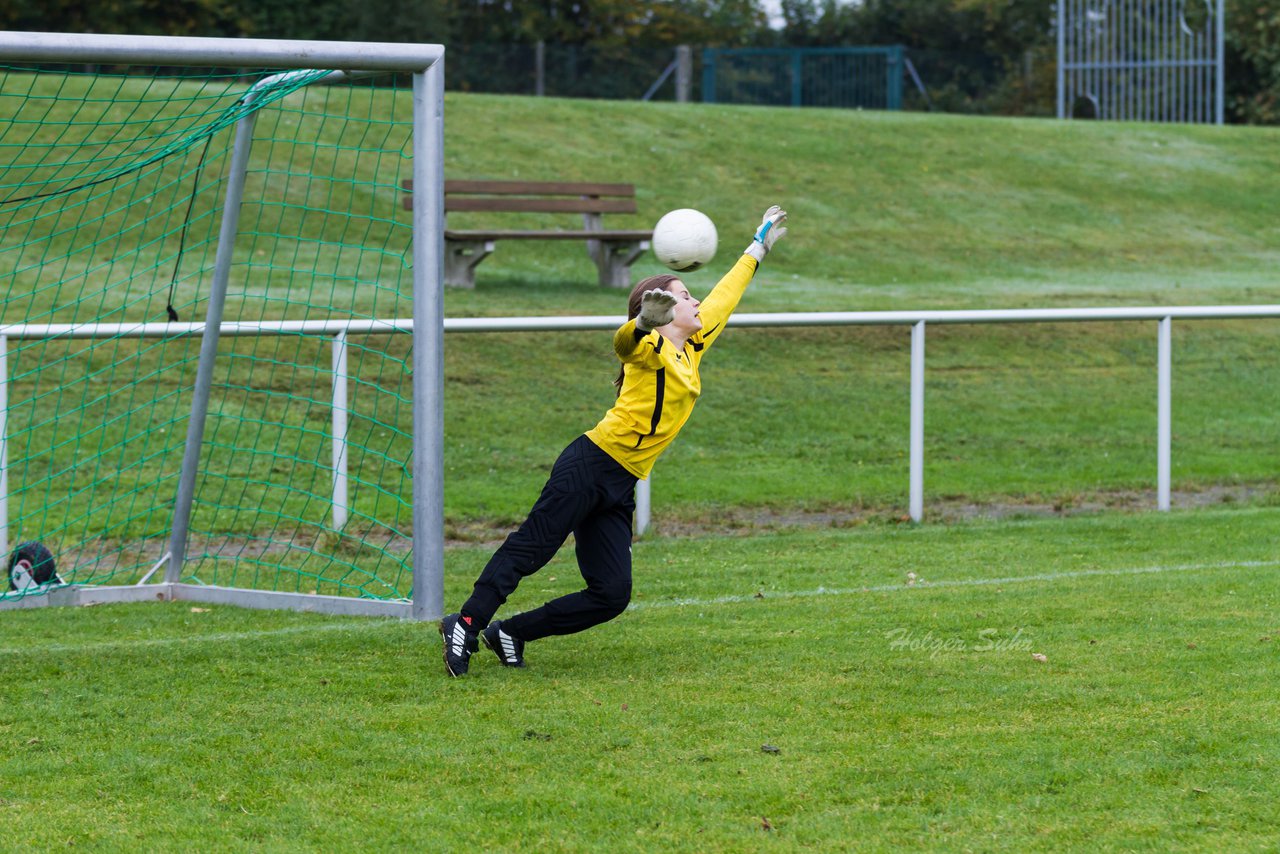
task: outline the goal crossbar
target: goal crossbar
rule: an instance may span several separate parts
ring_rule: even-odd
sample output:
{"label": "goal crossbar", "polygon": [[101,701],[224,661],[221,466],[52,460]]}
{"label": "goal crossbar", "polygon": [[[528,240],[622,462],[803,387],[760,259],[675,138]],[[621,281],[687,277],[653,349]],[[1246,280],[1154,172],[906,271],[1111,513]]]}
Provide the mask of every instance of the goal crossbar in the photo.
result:
{"label": "goal crossbar", "polygon": [[418,44],[184,37],[33,32],[0,32],[0,61],[100,64],[146,64],[174,66],[220,67],[250,64],[283,69],[321,68],[340,70],[424,72],[444,58],[445,48],[437,44]]}

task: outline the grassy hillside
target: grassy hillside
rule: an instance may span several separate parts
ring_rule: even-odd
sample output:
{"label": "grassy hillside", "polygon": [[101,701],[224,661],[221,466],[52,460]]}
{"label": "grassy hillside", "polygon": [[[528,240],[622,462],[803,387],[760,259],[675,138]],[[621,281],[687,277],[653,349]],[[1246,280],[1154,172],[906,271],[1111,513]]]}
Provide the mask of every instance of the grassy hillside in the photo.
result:
{"label": "grassy hillside", "polygon": [[[1073,122],[831,110],[573,100],[456,94],[446,96],[446,174],[451,177],[634,181],[640,213],[608,218],[616,227],[647,227],[671,207],[692,206],[706,211],[720,226],[723,265],[729,263],[765,205],[778,200],[791,211],[793,231],[784,256],[765,270],[749,303],[766,308],[829,308],[948,305],[1255,298],[1269,287],[1280,247],[1276,175],[1280,168],[1280,129]],[[404,121],[410,108],[408,92],[320,87],[294,93],[259,119],[244,228],[259,214],[310,241],[302,251],[322,255],[320,268],[355,273],[331,243],[348,238],[322,210],[349,207],[367,218],[366,245],[404,250],[390,223],[409,224],[398,185],[410,170],[402,129],[317,119],[315,112]],[[457,314],[501,311],[524,304],[504,299],[510,286],[533,299],[556,284],[589,284],[595,279],[581,247],[569,244],[505,243],[479,268],[484,295],[450,294],[449,309]],[[23,119],[14,132],[23,144],[0,149],[6,197],[25,195],[24,183],[70,174],[55,162],[70,149],[41,150],[67,137],[70,105],[19,98],[9,88],[33,85],[23,75],[9,75],[0,118]],[[184,170],[167,182],[148,173],[141,188],[176,212],[132,224],[145,242],[162,242],[158,275],[167,280],[200,149],[178,149]],[[230,136],[217,133],[199,181],[210,190],[196,200],[186,253],[214,237]],[[7,252],[34,227],[21,217],[0,239]],[[55,248],[85,241],[66,222],[53,237]],[[144,95],[143,80],[111,83],[120,98]],[[585,308],[612,304],[604,293],[574,289]],[[168,84],[163,92],[205,97],[194,83]],[[491,216],[455,216],[457,226],[492,224]],[[248,264],[272,249],[244,240]],[[319,197],[303,179],[332,175]],[[710,285],[716,267],[689,276],[693,285]],[[116,147],[137,130],[124,126],[110,134]],[[382,148],[379,156],[356,155],[356,145]],[[284,172],[270,177],[263,171],[267,156]],[[636,265],[641,274],[659,269],[651,257]],[[539,222],[572,225],[573,218],[543,217]],[[100,214],[91,198],[80,218]],[[46,286],[47,274],[21,280]],[[381,281],[397,275],[389,268],[377,271]],[[92,127],[94,114],[75,120]],[[90,269],[104,259],[83,258]]]}
{"label": "grassy hillside", "polygon": [[[762,270],[742,303],[742,311],[1275,302],[1277,133],[1270,130],[1086,123],[702,105],[605,103],[477,96],[448,97],[446,173],[454,177],[635,180],[641,213],[616,225],[644,225],[674,206],[697,206],[717,220],[726,265],[766,204],[779,200],[792,212],[792,233]],[[668,530],[690,517],[704,524],[756,524],[765,517],[804,511],[902,512],[906,493],[908,339],[906,329],[736,331],[704,366],[705,402],[654,475],[655,511]],[[952,509],[1007,501],[1067,508],[1096,504],[1151,506],[1155,473],[1155,324],[936,328],[929,333],[926,460],[927,507],[945,497]],[[448,504],[454,521],[521,515],[560,443],[591,424],[611,401],[608,336],[568,336],[450,337]],[[1280,467],[1275,410],[1280,404],[1280,368],[1272,344],[1276,323],[1178,324],[1175,329],[1174,487],[1195,492],[1221,485],[1257,487],[1266,501]],[[448,291],[449,314],[614,313],[622,297],[597,288],[580,247],[504,244],[479,269],[476,292]],[[711,288],[718,273],[713,269],[685,276],[695,293]],[[661,269],[648,258],[635,266],[638,277]],[[536,382],[528,382],[530,353],[541,363]]]}
{"label": "grassy hillside", "polygon": [[[748,300],[749,308],[962,306],[1257,299],[1268,286],[1280,251],[1276,175],[1280,168],[1280,132],[1268,129],[1115,124],[691,104],[645,104],[451,94],[446,105],[446,171],[451,177],[617,179],[636,182],[641,213],[631,221],[616,217],[618,226],[650,224],[669,208],[694,205],[718,222],[726,264],[765,204],[782,201],[792,214],[793,235]],[[580,248],[514,244],[500,248],[479,270],[485,299],[450,294],[450,308],[461,312],[492,310],[504,283],[591,282]],[[690,276],[697,284],[710,285],[713,271]]]}

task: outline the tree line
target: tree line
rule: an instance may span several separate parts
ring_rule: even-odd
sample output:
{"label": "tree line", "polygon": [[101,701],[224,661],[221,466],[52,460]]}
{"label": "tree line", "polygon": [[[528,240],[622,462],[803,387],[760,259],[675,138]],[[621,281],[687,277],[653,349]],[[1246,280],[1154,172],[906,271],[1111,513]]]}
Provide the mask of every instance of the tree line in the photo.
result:
{"label": "tree line", "polygon": [[[780,18],[771,19],[760,0],[305,0],[72,0],[8,0],[0,5],[0,27],[11,30],[442,43],[446,45],[549,45],[589,49],[605,55],[686,45],[698,47],[904,45],[927,85],[933,107],[952,111],[1017,115],[1043,114],[1052,109],[1055,80],[1054,1],[1038,0],[780,0]],[[1229,121],[1270,124],[1280,122],[1280,0],[1226,0],[1227,110]],[[1214,0],[1183,0],[1190,5]]]}

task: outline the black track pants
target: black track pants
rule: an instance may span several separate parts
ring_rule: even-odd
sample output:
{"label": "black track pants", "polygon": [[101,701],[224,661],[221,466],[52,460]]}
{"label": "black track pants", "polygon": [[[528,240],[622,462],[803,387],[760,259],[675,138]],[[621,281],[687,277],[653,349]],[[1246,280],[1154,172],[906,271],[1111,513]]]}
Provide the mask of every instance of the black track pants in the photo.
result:
{"label": "black track pants", "polygon": [[575,536],[577,561],[587,587],[581,591],[555,599],[536,609],[503,620],[503,629],[513,636],[528,641],[552,635],[572,634],[621,615],[629,603],[631,590],[631,546],[635,477],[584,435],[570,444],[556,461],[541,494],[524,523],[496,551],[476,582],[472,594],[462,608],[478,629],[485,627],[523,578],[534,573],[552,559],[571,532]]}

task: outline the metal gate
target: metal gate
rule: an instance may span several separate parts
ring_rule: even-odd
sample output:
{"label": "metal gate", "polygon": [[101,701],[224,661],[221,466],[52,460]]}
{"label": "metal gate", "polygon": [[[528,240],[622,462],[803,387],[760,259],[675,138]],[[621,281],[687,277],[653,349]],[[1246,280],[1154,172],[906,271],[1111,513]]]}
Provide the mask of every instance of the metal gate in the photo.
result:
{"label": "metal gate", "polygon": [[1088,118],[1155,122],[1224,123],[1223,34],[1224,0],[1057,0],[1057,118]]}

